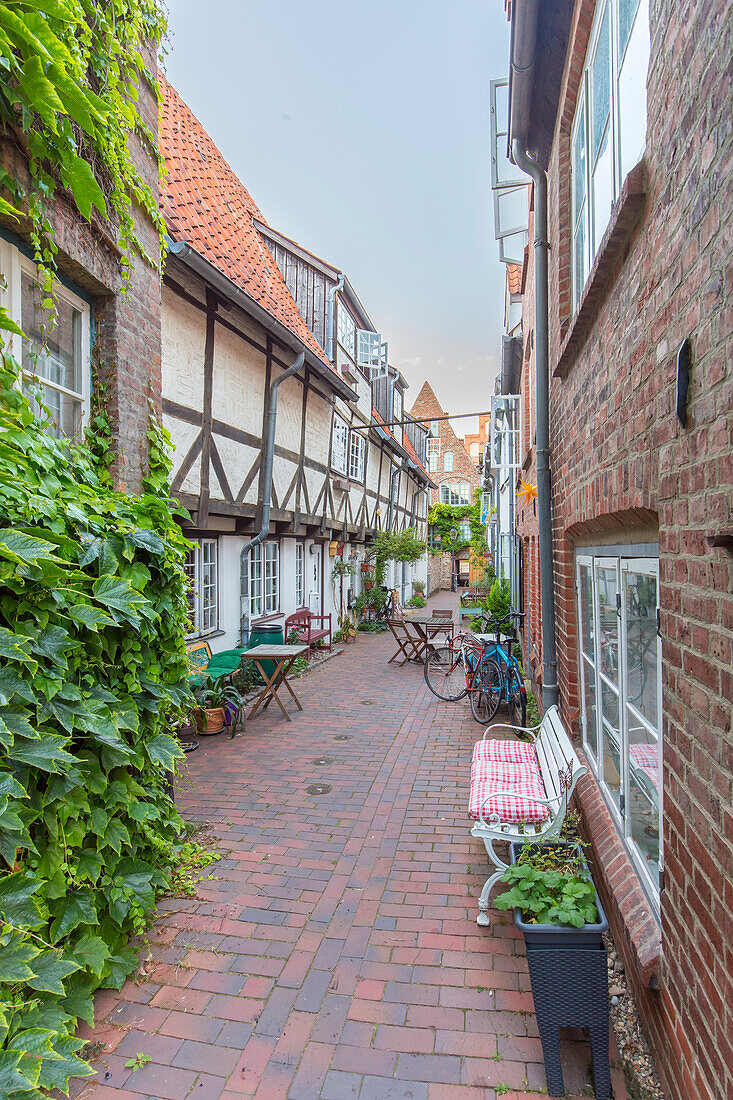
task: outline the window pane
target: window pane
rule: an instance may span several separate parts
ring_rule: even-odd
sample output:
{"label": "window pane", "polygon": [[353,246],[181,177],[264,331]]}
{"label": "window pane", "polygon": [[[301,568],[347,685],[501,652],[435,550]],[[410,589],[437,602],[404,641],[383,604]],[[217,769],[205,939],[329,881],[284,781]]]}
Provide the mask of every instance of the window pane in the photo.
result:
{"label": "window pane", "polygon": [[338,341],[341,345],[349,354],[353,359],[355,348],[355,341],[356,325],[352,316],[339,300],[338,308],[337,333],[338,337]]}
{"label": "window pane", "polygon": [[576,118],[572,155],[573,200],[574,204],[574,220],[577,221],[585,197],[587,172],[586,155],[586,138],[585,105],[584,100],[580,106]]}
{"label": "window pane", "polygon": [[250,613],[251,617],[257,617],[263,613],[262,587],[262,547],[259,545],[254,547],[250,555]]}
{"label": "window pane", "polygon": [[184,567],[186,578],[188,583],[186,592],[188,611],[189,626],[191,634],[197,631],[197,617],[196,567],[197,546],[187,552]]}
{"label": "window pane", "polygon": [[200,548],[201,560],[201,631],[206,632],[216,629],[217,623],[217,575],[216,544],[208,541],[202,543]]}
{"label": "window pane", "polygon": [[613,164],[612,147],[609,127],[606,131],[591,180],[593,220],[593,256],[595,256],[609,221],[613,202]]}
{"label": "window pane", "polygon": [[618,689],[618,639],[617,590],[617,574],[615,568],[602,566],[597,568],[597,578],[599,609],[600,643],[600,670]]}
{"label": "window pane", "polygon": [[347,474],[348,445],[349,431],[347,423],[338,415],[334,416],[332,439],[332,452],[331,465],[333,469],[340,473]]}
{"label": "window pane", "polygon": [[50,412],[52,423],[49,429],[50,433],[59,438],[63,437],[72,438],[80,432],[83,405],[82,401],[44,384],[39,383],[25,375],[23,385],[23,391],[30,400],[36,414],[42,415],[41,408],[36,396],[40,388],[40,401]]}
{"label": "window pane", "polygon": [[581,663],[581,670],[583,693],[583,719],[584,727],[583,731],[585,743],[589,746],[595,758],[598,759],[596,694],[595,679],[595,668],[583,657]]}
{"label": "window pane", "polygon": [[575,305],[579,301],[586,279],[586,207],[582,211],[574,239],[573,248],[573,278],[574,300]]}
{"label": "window pane", "polygon": [[611,97],[610,58],[610,7],[606,4],[599,31],[592,63],[590,69],[591,109],[591,164],[595,163],[596,157],[600,148],[609,118]]}
{"label": "window pane", "polygon": [[657,605],[657,577],[627,570],[624,574],[624,595],[626,622],[625,653],[626,675],[626,698],[656,731],[659,727],[659,718],[657,710],[658,692],[658,645],[656,611]]}
{"label": "window pane", "polygon": [[595,661],[594,627],[593,620],[594,611],[593,602],[592,570],[590,565],[580,564],[579,569],[580,633],[582,651],[590,657],[591,661]]}
{"label": "window pane", "polygon": [[648,870],[654,884],[658,884],[660,840],[659,827],[659,782],[661,761],[657,739],[635,717],[631,709],[627,708],[629,747],[629,795],[627,809],[630,833]]}
{"label": "window pane", "polygon": [[21,304],[22,326],[28,338],[23,345],[23,367],[27,372],[73,391],[81,396],[82,382],[81,312],[61,297],[57,302],[57,322],[53,329],[49,327],[48,313],[41,308],[40,290],[29,273],[23,271],[21,278]]}
{"label": "window pane", "polygon": [[452,452],[448,451],[444,453],[443,462],[443,468],[445,472],[452,472],[454,464],[454,457]]}
{"label": "window pane", "polygon": [[603,777],[617,806],[620,807],[621,778],[621,751],[619,695],[601,676],[601,706],[603,762]]}
{"label": "window pane", "polygon": [[618,77],[619,127],[620,138],[619,144],[621,175],[622,180],[644,153],[646,137],[646,84],[650,47],[648,8],[647,0],[642,0]]}
{"label": "window pane", "polygon": [[636,11],[639,5],[639,0],[619,0],[618,6],[619,12],[619,58],[623,59],[626,47]]}

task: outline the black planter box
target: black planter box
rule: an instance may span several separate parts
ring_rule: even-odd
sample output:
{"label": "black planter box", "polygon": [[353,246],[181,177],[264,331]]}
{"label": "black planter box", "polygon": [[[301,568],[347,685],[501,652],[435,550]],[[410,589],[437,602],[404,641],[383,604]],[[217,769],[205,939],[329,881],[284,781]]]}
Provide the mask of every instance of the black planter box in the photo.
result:
{"label": "black planter box", "polygon": [[[597,1100],[610,1100],[611,1090],[609,1059],[609,1037],[610,1025],[606,950],[601,936],[609,926],[596,892],[599,921],[581,928],[558,925],[525,923],[520,910],[515,909],[515,923],[524,936],[534,1003],[543,1050],[549,1094],[553,1096],[565,1096],[565,1091],[559,1049],[559,1027],[583,1027],[589,1032],[593,1063],[594,1089]],[[515,863],[524,844],[513,841],[510,845],[510,862]]]}

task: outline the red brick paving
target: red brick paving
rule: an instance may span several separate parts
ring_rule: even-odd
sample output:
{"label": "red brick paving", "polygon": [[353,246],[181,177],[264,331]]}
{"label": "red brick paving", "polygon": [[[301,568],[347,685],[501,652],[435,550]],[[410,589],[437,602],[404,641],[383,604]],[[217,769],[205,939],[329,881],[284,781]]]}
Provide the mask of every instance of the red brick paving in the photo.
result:
{"label": "red brick paving", "polygon": [[[76,1089],[82,1100],[408,1100],[533,1100],[547,1093],[523,945],[508,916],[495,910],[491,929],[476,926],[477,898],[487,872],[484,849],[470,837],[465,809],[472,744],[480,733],[465,702],[443,705],[427,691],[419,667],[386,665],[394,642],[386,636],[360,636],[356,643],[297,683],[304,710],[289,723],[275,714],[258,717],[235,739],[204,738],[179,784],[178,802],[185,817],[212,822],[223,857],[194,899],[166,899],[149,937],[148,980],[97,997],[94,1040],[105,1043],[96,1080]],[[578,1039],[564,1042],[565,1085],[572,1094],[587,1095],[589,1047]],[[152,1056],[142,1068],[131,1072],[123,1063],[138,1052]],[[305,787],[314,782],[329,784],[329,794],[310,796]],[[615,1069],[616,1097],[626,1097],[621,1074]]]}

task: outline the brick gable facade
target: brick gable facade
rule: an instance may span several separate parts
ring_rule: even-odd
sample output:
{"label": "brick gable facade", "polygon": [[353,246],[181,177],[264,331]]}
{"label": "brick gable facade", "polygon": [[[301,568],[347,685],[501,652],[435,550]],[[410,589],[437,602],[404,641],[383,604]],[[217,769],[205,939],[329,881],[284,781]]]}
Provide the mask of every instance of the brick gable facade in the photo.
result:
{"label": "brick gable facade", "polygon": [[[732,3],[651,1],[651,52],[647,86],[646,154],[627,177],[574,314],[570,286],[570,140],[578,88],[595,11],[594,0],[578,0],[574,8],[556,129],[549,161],[551,444],[558,660],[562,715],[570,728],[581,731],[576,578],[577,555],[588,547],[658,546],[663,726],[662,830],[665,871],[658,924],[597,781],[590,775],[579,790],[581,807],[591,839],[599,884],[670,1100],[718,1100],[733,1096],[733,854],[732,648],[733,644],[733,416],[731,260],[733,138],[729,119]],[[692,362],[685,428],[675,416],[677,352],[688,339]],[[525,598],[535,573],[534,518],[520,505],[518,528],[525,541]],[[523,305],[525,340],[534,328],[531,259]],[[523,366],[522,388],[527,406],[534,358]],[[533,599],[524,644],[535,654]],[[522,476],[536,485],[534,456],[530,448]]]}
{"label": "brick gable facade", "polygon": [[[448,420],[436,420],[436,436],[441,443],[436,469],[428,471],[437,488],[431,490],[431,504],[440,501],[440,484],[455,485],[459,483],[469,484],[469,499],[472,503],[474,491],[481,485],[477,466],[471,458],[463,442],[455,433]],[[428,421],[436,417],[443,417],[447,415],[427,380],[423,385],[410,411],[410,415]],[[429,584],[431,592],[439,588],[451,588],[451,557],[448,553],[441,555],[429,555]],[[444,467],[446,452],[453,454],[453,469],[446,471]],[[456,556],[468,558],[468,550]]]}

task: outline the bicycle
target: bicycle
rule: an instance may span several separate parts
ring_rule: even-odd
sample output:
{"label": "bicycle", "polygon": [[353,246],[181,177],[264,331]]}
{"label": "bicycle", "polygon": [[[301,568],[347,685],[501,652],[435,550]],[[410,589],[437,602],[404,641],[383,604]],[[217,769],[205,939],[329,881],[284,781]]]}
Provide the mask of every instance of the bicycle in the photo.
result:
{"label": "bicycle", "polygon": [[445,701],[456,702],[468,695],[473,717],[483,725],[493,717],[500,703],[503,678],[499,664],[487,655],[484,643],[469,632],[454,636],[445,646],[434,648],[427,657],[424,666],[424,677],[427,685],[433,694]]}
{"label": "bicycle", "polygon": [[[493,641],[489,638],[479,638],[486,645],[492,646],[486,652],[488,658],[493,660],[498,664],[502,677],[500,696],[507,702],[510,718],[513,725],[522,728],[526,727],[527,694],[519,662],[512,652],[511,648],[515,640],[515,627],[524,618],[524,614],[510,611],[507,615],[497,620],[492,620],[485,616],[481,616],[487,628],[483,633],[495,635]],[[502,645],[502,634],[506,643],[506,651]],[[487,721],[494,715],[496,707],[488,716]],[[480,707],[482,701],[478,700],[476,704]],[[494,703],[490,699],[487,708]]]}

